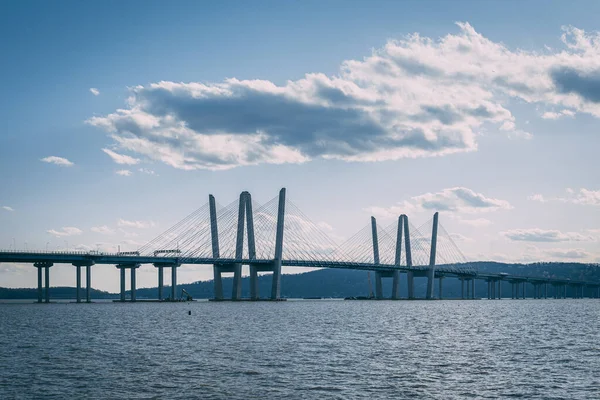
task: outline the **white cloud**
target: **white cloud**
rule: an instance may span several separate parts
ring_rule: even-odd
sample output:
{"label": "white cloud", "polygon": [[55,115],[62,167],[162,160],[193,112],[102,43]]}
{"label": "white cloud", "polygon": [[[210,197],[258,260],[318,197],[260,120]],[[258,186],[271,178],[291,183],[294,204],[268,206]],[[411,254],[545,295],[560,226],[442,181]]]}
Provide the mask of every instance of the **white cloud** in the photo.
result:
{"label": "white cloud", "polygon": [[472,219],[468,219],[458,218],[459,223],[472,226],[475,227],[481,227],[490,225],[493,223],[489,219],[481,218]]}
{"label": "white cloud", "polygon": [[48,163],[50,163],[61,166],[65,166],[69,167],[74,165],[74,163],[65,158],[56,156],[51,156],[40,159],[40,161]]}
{"label": "white cloud", "polygon": [[101,226],[95,227],[90,228],[92,232],[108,235],[113,234],[116,232],[114,230],[105,225]]}
{"label": "white cloud", "polygon": [[513,241],[542,242],[557,242],[580,241],[595,241],[594,237],[575,232],[562,232],[558,230],[546,230],[538,228],[532,228],[530,229],[517,229],[501,232],[500,234]]}
{"label": "white cloud", "polygon": [[[561,115],[584,113],[600,118],[600,34],[588,33],[573,27],[563,27],[563,48],[556,50],[533,50],[510,49],[501,43],[489,40],[467,23],[458,23],[459,31],[436,40],[415,34],[388,43],[361,60],[349,60],[342,63],[338,74],[329,76],[319,73],[306,74],[303,78],[279,86],[270,81],[229,79],[219,83],[181,83],[164,81],[132,88],[127,107],[105,116],[90,118],[87,122],[108,131],[118,147],[184,170],[203,169],[217,170],[263,163],[300,163],[316,158],[368,161],[394,160],[405,157],[435,156],[477,150],[476,139],[484,123],[494,124],[510,137],[528,138],[531,134],[520,129],[508,106],[511,98],[533,104],[543,109],[558,109]],[[551,110],[545,117],[555,117]]]}
{"label": "white cloud", "polygon": [[12,207],[8,206],[2,206],[2,210],[3,209],[9,212],[13,212],[15,211]]}
{"label": "white cloud", "polygon": [[559,112],[547,112],[543,113],[542,118],[544,119],[548,119],[555,120],[565,116],[571,117],[575,117],[575,112],[571,110],[565,109],[566,110],[562,110]]}
{"label": "white cloud", "polygon": [[129,170],[123,169],[125,170],[118,170],[115,172],[117,175],[126,176],[131,176],[132,174],[133,173]]}
{"label": "white cloud", "polygon": [[98,96],[100,93],[98,89],[96,88],[90,88],[89,90],[94,96]]}
{"label": "white cloud", "polygon": [[117,223],[119,227],[127,227],[141,229],[146,229],[155,226],[155,223],[152,221],[132,221],[121,219],[119,219]]}
{"label": "white cloud", "polygon": [[[388,207],[381,207],[375,206],[364,209],[370,212],[374,215],[385,217],[392,217],[413,211],[443,211],[461,213],[471,213],[495,211],[502,209],[508,210],[512,208],[509,202],[499,199],[491,198],[467,188],[461,187],[456,187],[452,188],[448,188],[436,193],[427,193],[413,197],[408,201],[401,202],[396,205]],[[475,223],[485,223],[482,218]]]}
{"label": "white cloud", "polygon": [[155,171],[145,168],[139,168],[138,171],[142,173],[144,173],[150,175],[156,175]]}
{"label": "white cloud", "polygon": [[557,248],[553,249],[548,249],[543,252],[548,256],[553,258],[564,259],[583,259],[590,258],[591,254],[584,250],[579,248],[575,249],[566,249]]}
{"label": "white cloud", "polygon": [[137,164],[141,161],[140,160],[136,158],[130,156],[117,153],[109,149],[104,148],[101,150],[111,157],[114,162],[118,164],[133,165]]}
{"label": "white cloud", "polygon": [[578,192],[570,188],[566,188],[566,196],[561,197],[557,197],[547,198],[541,194],[535,194],[528,197],[529,200],[541,202],[545,203],[546,202],[554,201],[574,204],[587,205],[600,206],[600,190],[592,190],[584,188],[580,188]]}
{"label": "white cloud", "polygon": [[80,229],[75,227],[63,227],[60,231],[52,229],[47,231],[47,233],[51,234],[57,237],[69,236],[73,236],[82,234],[84,232]]}

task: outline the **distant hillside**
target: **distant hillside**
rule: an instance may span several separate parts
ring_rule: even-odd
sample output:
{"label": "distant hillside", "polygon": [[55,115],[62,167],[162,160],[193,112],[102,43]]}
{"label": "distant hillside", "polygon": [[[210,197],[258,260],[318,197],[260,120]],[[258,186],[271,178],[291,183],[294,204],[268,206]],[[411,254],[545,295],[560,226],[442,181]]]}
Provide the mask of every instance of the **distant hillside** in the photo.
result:
{"label": "distant hillside", "polygon": [[[332,269],[324,269],[316,271],[293,275],[287,274],[282,276],[282,297],[291,298],[314,297],[343,297],[368,295],[369,289],[367,271]],[[478,271],[496,273],[503,272],[516,275],[562,278],[600,282],[600,268],[599,264],[563,263],[510,264],[491,262],[476,262],[474,264]],[[195,298],[213,298],[213,281],[205,281],[178,285],[178,296],[183,288]],[[12,289],[0,288],[0,299],[37,299],[37,289]],[[460,282],[456,279],[448,278],[443,281],[444,298],[460,298]],[[53,287],[51,296],[55,299],[75,299],[75,288],[65,287]],[[259,291],[262,297],[269,297],[271,288],[271,275],[259,276]],[[157,298],[157,288],[137,289],[137,299]],[[426,278],[415,278],[415,293],[417,297],[425,297]],[[92,297],[98,299],[118,298],[118,294],[92,290]],[[487,284],[477,281],[475,295],[482,298],[487,296]],[[225,297],[229,297],[232,289],[232,279],[226,277],[223,281]],[[400,293],[401,297],[407,297],[407,291],[405,274],[401,274]],[[243,288],[242,293],[243,297],[249,297],[249,278],[245,277],[242,282]],[[391,279],[384,279],[384,296],[389,297],[391,293]],[[505,296],[510,294],[510,284],[505,282],[502,289]],[[170,287],[165,287],[165,295],[170,294]],[[371,273],[372,285],[374,277]],[[437,294],[437,281],[435,288]]]}

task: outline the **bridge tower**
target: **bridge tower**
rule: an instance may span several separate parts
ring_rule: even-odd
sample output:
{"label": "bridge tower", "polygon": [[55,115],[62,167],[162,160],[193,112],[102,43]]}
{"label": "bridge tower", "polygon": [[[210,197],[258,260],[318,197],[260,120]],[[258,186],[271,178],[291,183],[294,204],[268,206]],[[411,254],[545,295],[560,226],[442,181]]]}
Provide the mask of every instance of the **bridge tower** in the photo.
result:
{"label": "bridge tower", "polygon": [[[404,221],[405,250],[406,252],[406,263],[408,268],[412,268],[412,256],[410,240],[410,236],[408,218],[405,214],[402,214],[401,217]],[[414,272],[410,270],[407,273],[408,298],[409,299],[414,299]]]}
{"label": "bridge tower", "polygon": [[[376,297],[378,299],[383,299],[382,278],[387,277],[393,278],[392,289],[392,294],[391,298],[395,300],[399,299],[399,271],[375,271]],[[373,248],[373,258],[375,266],[380,264],[377,224],[375,217],[371,217],[372,238]],[[400,265],[401,246],[402,234],[402,218],[399,216],[396,246],[395,265]]]}
{"label": "bridge tower", "polygon": [[435,270],[436,250],[437,242],[438,220],[438,211],[434,215],[433,219],[432,236],[431,240],[430,259],[429,268],[427,272],[427,279],[428,277],[427,286],[426,299],[433,299],[434,285]]}
{"label": "bridge tower", "polygon": [[[234,273],[231,300],[239,300],[241,297],[241,275],[242,265],[240,261],[234,264],[224,264],[216,263],[213,265],[214,279],[214,295],[216,300],[223,300],[222,273]],[[243,246],[244,222],[247,192],[241,192],[239,201],[238,218],[236,242],[236,249],[235,260],[241,260],[243,256]],[[209,195],[209,207],[211,227],[211,235],[213,258],[220,259],[217,219],[215,199],[213,195]]]}
{"label": "bridge tower", "polygon": [[[232,295],[232,300],[240,300],[242,293],[242,267],[245,221],[248,238],[248,253],[250,261],[250,296],[252,300],[259,300],[258,272],[273,272],[271,296],[272,301],[280,298],[281,282],[281,273],[283,245],[286,188],[281,188],[279,196],[274,259],[269,263],[252,263],[256,258],[256,249],[254,231],[254,222],[251,195],[247,191],[240,193],[238,217],[235,258],[238,262],[232,265],[216,263],[213,265],[214,279],[214,288],[215,300],[223,300],[222,278],[221,273],[234,272]],[[220,258],[216,206],[214,197],[210,194],[209,199],[210,222],[213,258]]]}

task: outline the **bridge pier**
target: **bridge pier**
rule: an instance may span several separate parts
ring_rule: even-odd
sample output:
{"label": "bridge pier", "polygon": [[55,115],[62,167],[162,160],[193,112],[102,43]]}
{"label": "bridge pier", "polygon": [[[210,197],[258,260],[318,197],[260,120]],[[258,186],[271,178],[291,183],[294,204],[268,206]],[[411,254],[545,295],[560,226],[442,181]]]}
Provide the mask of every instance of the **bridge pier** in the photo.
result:
{"label": "bridge pier", "polygon": [[131,274],[130,279],[130,293],[131,291],[130,297],[132,302],[136,302],[136,269],[138,268],[132,267],[130,271]]}
{"label": "bridge pier", "polygon": [[461,283],[461,299],[465,299],[465,282],[464,278],[461,277],[460,279]]}
{"label": "bridge pier", "polygon": [[174,264],[172,265],[171,266],[171,298],[174,302],[176,300],[177,292],[177,269],[178,265]]}
{"label": "bridge pier", "polygon": [[161,301],[163,300],[164,282],[164,269],[162,265],[157,265],[158,271],[158,300]]}
{"label": "bridge pier", "polygon": [[[50,291],[49,274],[50,268],[54,264],[51,262],[37,262],[33,264],[38,270],[38,303],[43,303],[41,302],[50,303]],[[42,290],[42,268],[44,272],[44,284],[45,290]]]}
{"label": "bridge pier", "polygon": [[115,266],[120,270],[120,302],[126,302],[125,285],[125,270],[130,269],[130,302],[136,302],[136,270],[142,265],[137,263],[130,264],[119,264]]}
{"label": "bridge pier", "polygon": [[86,268],[86,302],[89,303],[91,302],[91,267],[95,263],[92,261],[85,262],[76,262],[72,264],[76,267],[76,287],[77,285],[76,302],[81,304],[81,268],[84,267]]}
{"label": "bridge pier", "polygon": [[500,280],[498,280],[498,300],[501,300],[502,298],[502,281]]}
{"label": "bridge pier", "polygon": [[439,276],[438,281],[438,286],[439,284],[438,291],[438,297],[441,301],[443,298],[443,276]]}
{"label": "bridge pier", "polygon": [[77,265],[75,265],[76,269],[76,301],[77,303],[81,303],[81,266]]}

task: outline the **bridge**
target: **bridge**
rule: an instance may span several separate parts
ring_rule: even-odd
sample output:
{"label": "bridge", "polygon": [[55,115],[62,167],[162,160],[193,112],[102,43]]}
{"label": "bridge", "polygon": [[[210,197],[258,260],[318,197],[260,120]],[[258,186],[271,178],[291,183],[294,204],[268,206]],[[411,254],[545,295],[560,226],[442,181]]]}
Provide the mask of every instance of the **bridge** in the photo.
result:
{"label": "bridge", "polygon": [[[213,196],[209,194],[209,201],[136,251],[114,253],[66,251],[0,251],[0,262],[31,263],[38,271],[37,295],[39,303],[50,303],[50,268],[56,263],[71,264],[76,268],[77,302],[82,302],[81,289],[81,269],[85,268],[86,283],[85,302],[91,302],[91,268],[103,264],[113,265],[120,270],[120,301],[136,301],[136,271],[143,263],[156,266],[158,282],[158,301],[175,300],[177,291],[177,269],[186,264],[212,265],[214,276],[214,300],[225,300],[222,281],[223,274],[233,274],[232,300],[242,300],[242,265],[250,266],[250,300],[281,300],[281,266],[300,267],[353,269],[374,272],[376,299],[384,299],[382,279],[392,278],[391,299],[398,300],[401,274],[405,275],[409,299],[415,299],[414,279],[421,276],[427,278],[426,299],[433,299],[436,278],[438,285],[437,298],[443,299],[443,280],[448,277],[461,280],[461,299],[474,299],[476,280],[487,282],[488,299],[502,298],[501,282],[511,282],[511,299],[525,298],[525,284],[533,285],[535,298],[566,298],[568,285],[573,287],[574,298],[582,298],[586,287],[590,297],[600,298],[600,282],[578,281],[545,277],[511,275],[504,273],[480,273],[469,263],[448,233],[439,222],[439,213],[418,228],[412,225],[405,213],[387,227],[379,226],[375,218],[344,243],[338,244],[327,235],[319,224],[314,223],[288,198],[284,187],[275,198],[262,205],[253,200],[249,192],[242,192],[239,198],[224,207],[218,204]],[[259,295],[258,273],[270,273],[272,277],[271,293],[265,298]],[[166,298],[164,291],[164,268],[171,271],[171,294]],[[130,272],[130,298],[126,298],[126,270]]]}

